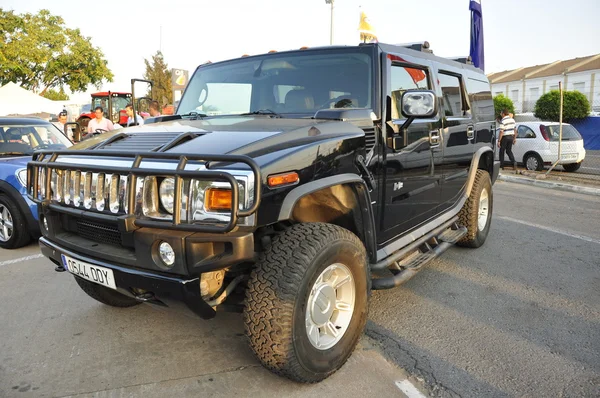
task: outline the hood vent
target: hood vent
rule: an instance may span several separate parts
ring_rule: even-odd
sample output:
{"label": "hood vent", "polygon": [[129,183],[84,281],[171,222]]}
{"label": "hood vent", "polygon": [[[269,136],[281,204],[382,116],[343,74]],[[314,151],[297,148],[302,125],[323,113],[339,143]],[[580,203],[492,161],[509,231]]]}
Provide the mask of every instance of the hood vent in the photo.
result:
{"label": "hood vent", "polygon": [[123,133],[112,137],[108,140],[98,146],[96,149],[100,150],[136,152],[165,151],[199,136],[195,134],[185,133],[160,132],[162,133],[139,132],[141,133]]}

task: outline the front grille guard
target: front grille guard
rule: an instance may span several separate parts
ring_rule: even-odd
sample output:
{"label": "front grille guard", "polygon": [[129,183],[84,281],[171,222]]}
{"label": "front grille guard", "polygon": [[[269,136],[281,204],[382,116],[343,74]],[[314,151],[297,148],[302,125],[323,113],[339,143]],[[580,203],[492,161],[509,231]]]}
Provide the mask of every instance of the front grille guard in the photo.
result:
{"label": "front grille guard", "polygon": [[[260,205],[261,195],[261,175],[260,170],[256,162],[247,156],[239,155],[193,155],[185,154],[148,152],[144,153],[122,153],[114,151],[108,152],[98,151],[88,152],[69,150],[59,151],[36,151],[27,166],[27,188],[28,196],[32,201],[44,207],[50,206],[51,181],[50,174],[51,169],[64,170],[73,170],[84,172],[127,175],[127,214],[118,218],[129,226],[128,220],[133,220],[136,226],[170,229],[198,232],[226,233],[234,229],[239,217],[246,217],[254,214]],[[232,196],[232,209],[229,222],[225,225],[210,225],[181,222],[182,186],[184,178],[227,182],[231,186]],[[137,218],[135,214],[136,188],[137,177],[160,176],[173,177],[175,184],[174,205],[172,221],[162,221]],[[253,204],[248,210],[239,210],[239,190],[238,183],[232,174],[224,171],[208,169],[213,162],[221,162],[230,164],[241,163],[248,165],[254,175]],[[131,167],[98,166],[83,164],[63,163],[57,162],[58,156],[95,157],[105,157],[133,159]],[[178,160],[176,170],[140,168],[142,161],[150,159],[157,160]],[[46,175],[44,190],[46,195],[40,200],[39,195],[39,170],[44,170]],[[184,170],[189,161],[204,161],[206,170]]]}

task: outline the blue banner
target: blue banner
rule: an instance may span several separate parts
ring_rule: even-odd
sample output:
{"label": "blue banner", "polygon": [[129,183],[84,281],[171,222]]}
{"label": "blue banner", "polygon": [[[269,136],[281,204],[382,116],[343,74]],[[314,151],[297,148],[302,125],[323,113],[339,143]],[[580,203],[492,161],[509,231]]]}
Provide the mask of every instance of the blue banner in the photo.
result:
{"label": "blue banner", "polygon": [[470,55],[474,66],[483,70],[484,70],[484,41],[483,32],[482,9],[480,0],[470,0],[469,8],[471,12],[471,23],[470,46]]}

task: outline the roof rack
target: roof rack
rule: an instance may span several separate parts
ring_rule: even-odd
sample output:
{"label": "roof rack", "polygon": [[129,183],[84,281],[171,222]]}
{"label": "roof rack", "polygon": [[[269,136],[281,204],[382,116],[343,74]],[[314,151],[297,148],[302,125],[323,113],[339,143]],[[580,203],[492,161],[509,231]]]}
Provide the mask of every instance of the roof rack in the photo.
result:
{"label": "roof rack", "polygon": [[472,59],[470,55],[468,56],[450,57],[445,57],[448,59],[457,62],[466,64],[473,65]]}
{"label": "roof rack", "polygon": [[413,50],[422,52],[433,53],[433,52],[430,48],[430,44],[427,40],[422,42],[416,42],[406,43],[396,44],[396,46],[398,46],[408,48]]}

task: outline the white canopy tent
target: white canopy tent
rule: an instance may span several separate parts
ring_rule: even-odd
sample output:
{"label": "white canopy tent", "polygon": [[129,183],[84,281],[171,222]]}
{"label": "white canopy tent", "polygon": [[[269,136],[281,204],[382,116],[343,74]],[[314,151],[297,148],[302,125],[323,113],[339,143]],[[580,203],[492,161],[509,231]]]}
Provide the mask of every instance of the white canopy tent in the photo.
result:
{"label": "white canopy tent", "polygon": [[38,95],[19,86],[12,82],[10,82],[0,88],[0,116],[17,115],[27,115],[45,112],[51,114],[58,114],[62,109],[62,101],[53,101]]}

